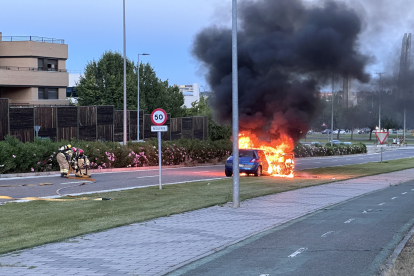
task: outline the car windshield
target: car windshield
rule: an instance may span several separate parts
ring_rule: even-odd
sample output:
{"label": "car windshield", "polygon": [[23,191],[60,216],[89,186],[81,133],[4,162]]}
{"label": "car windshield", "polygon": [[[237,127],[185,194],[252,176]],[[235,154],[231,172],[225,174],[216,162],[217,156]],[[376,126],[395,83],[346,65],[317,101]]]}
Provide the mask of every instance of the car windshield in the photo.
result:
{"label": "car windshield", "polygon": [[249,157],[253,158],[254,156],[254,151],[252,150],[239,150],[239,157]]}

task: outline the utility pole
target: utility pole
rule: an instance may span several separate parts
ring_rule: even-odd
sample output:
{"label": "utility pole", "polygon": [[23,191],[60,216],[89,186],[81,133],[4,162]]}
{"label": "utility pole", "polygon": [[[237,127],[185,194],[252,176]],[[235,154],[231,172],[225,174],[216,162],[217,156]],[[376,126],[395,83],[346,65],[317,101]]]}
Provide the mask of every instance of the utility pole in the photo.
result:
{"label": "utility pole", "polygon": [[379,124],[378,128],[379,126],[379,131],[381,131],[381,101],[382,85],[382,75],[386,73],[380,72],[382,73],[375,73],[379,75],[380,79],[380,83],[379,100]]}
{"label": "utility pole", "polygon": [[126,33],[125,12],[125,0],[123,0],[123,61],[123,74],[124,72],[123,79],[123,129],[123,145],[127,145],[127,106],[126,85]]}
{"label": "utility pole", "polygon": [[238,90],[238,75],[237,36],[237,0],[232,0],[232,114],[232,122],[233,154],[233,185],[232,189],[233,193],[233,208],[240,208],[239,175],[239,131]]}
{"label": "utility pole", "polygon": [[333,145],[333,114],[334,110],[333,106],[334,98],[334,73],[333,71],[332,80],[332,105],[331,122],[331,148]]}

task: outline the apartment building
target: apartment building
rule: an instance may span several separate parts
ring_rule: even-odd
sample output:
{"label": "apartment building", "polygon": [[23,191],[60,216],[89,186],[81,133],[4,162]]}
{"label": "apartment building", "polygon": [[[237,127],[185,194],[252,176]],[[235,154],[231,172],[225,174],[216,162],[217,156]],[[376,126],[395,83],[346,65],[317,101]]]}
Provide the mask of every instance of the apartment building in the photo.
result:
{"label": "apartment building", "polygon": [[188,108],[190,108],[192,103],[200,100],[200,87],[198,83],[194,83],[193,85],[182,85],[178,86],[180,91],[183,93],[184,97],[184,105]]}
{"label": "apartment building", "polygon": [[3,36],[0,32],[0,98],[8,98],[10,105],[14,106],[43,105],[68,105],[69,101],[66,96],[66,88],[69,83],[69,76],[66,69],[66,61],[68,57],[68,45],[64,44],[64,40],[30,36]]}

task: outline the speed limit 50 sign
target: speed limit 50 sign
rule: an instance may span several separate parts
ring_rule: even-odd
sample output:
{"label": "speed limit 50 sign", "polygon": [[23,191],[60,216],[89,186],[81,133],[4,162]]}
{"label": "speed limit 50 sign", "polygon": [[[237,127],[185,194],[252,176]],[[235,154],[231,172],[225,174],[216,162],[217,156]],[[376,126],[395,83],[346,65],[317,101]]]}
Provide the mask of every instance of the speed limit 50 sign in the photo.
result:
{"label": "speed limit 50 sign", "polygon": [[159,126],[160,126],[166,123],[167,119],[167,114],[163,109],[159,108],[156,108],[151,114],[151,120],[154,125]]}

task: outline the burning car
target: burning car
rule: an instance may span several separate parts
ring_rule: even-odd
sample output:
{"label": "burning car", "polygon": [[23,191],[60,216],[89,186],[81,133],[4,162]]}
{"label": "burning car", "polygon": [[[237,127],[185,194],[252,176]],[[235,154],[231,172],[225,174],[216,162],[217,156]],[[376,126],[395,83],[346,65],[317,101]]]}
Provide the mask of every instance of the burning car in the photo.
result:
{"label": "burning car", "polygon": [[[263,172],[267,172],[270,166],[268,162],[265,154],[263,150],[253,149],[239,149],[239,169],[240,173],[253,174],[256,176],[261,176]],[[227,160],[225,166],[225,175],[228,177],[232,176],[233,172],[233,156],[230,156]]]}
{"label": "burning car", "polygon": [[[263,174],[267,174],[272,176],[285,177],[294,177],[294,154],[292,153],[293,147],[293,141],[286,137],[282,137],[281,139],[268,141],[267,140],[263,141],[259,139],[253,134],[249,132],[242,132],[239,136],[239,169],[241,173],[253,174],[259,176]],[[230,156],[227,160],[225,167],[225,172],[226,176],[232,176],[233,172],[233,156]]]}

